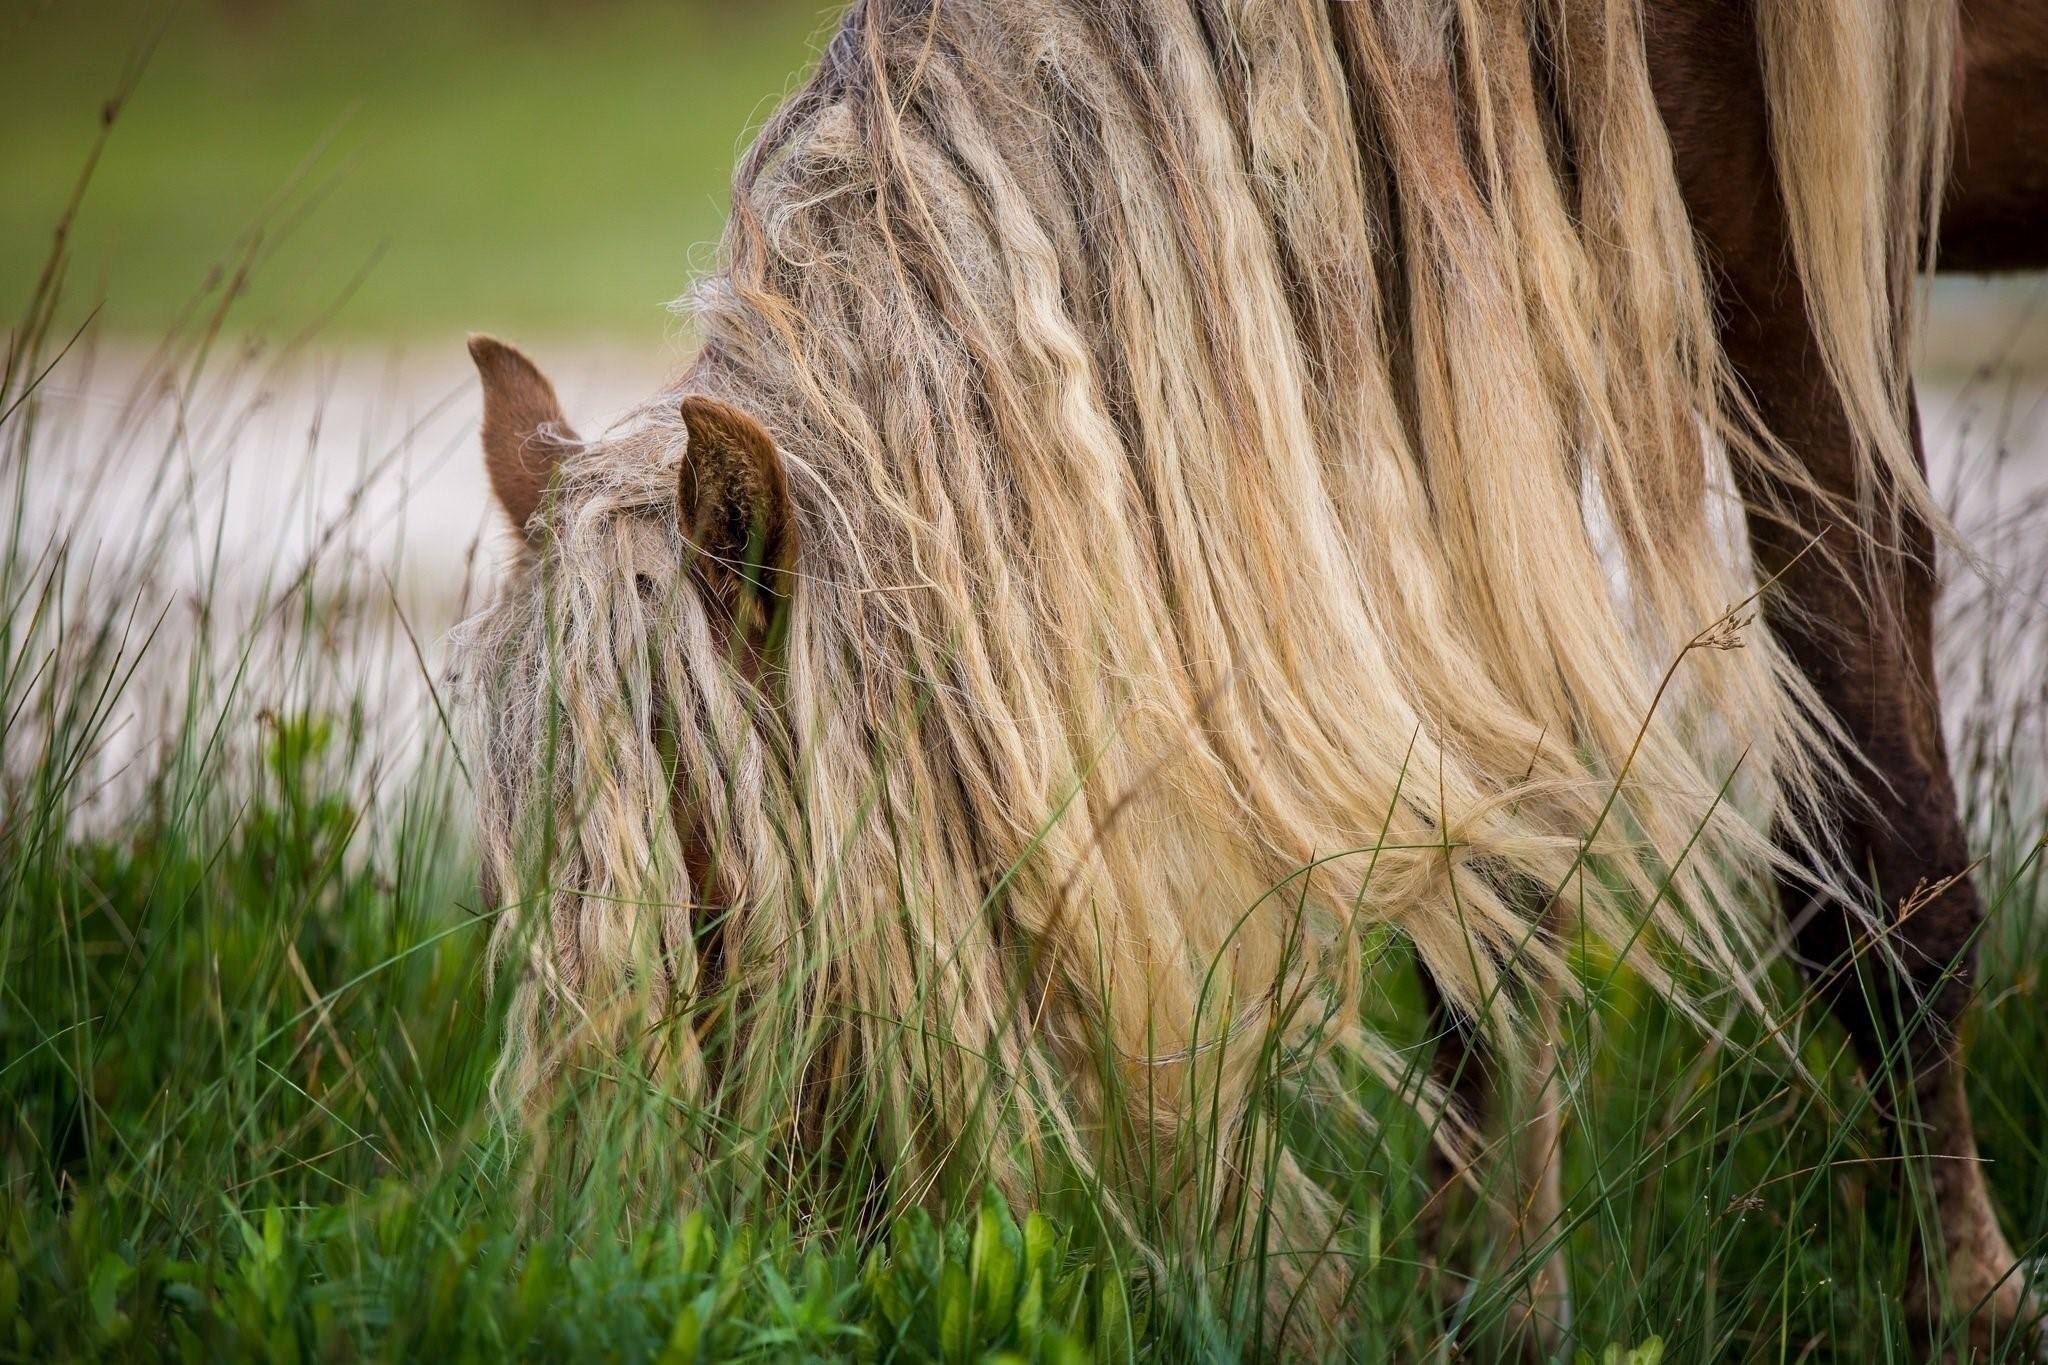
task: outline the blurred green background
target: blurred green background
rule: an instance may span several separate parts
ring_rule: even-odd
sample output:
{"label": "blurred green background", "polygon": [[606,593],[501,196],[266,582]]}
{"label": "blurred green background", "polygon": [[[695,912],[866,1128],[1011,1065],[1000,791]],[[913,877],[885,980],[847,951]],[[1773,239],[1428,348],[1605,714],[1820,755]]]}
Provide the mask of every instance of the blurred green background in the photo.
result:
{"label": "blurred green background", "polygon": [[671,325],[663,307],[713,255],[732,165],[747,135],[811,62],[838,6],[826,0],[193,0],[171,6],[127,0],[0,0],[0,184],[0,305],[17,318],[48,253],[53,230],[98,134],[102,108],[146,52],[132,98],[121,112],[72,234],[67,312],[106,302],[101,324],[117,333],[154,335],[195,302],[216,265],[226,280],[253,241],[262,255],[229,325],[276,334],[320,323],[324,335],[391,341],[471,327],[629,342],[660,338]]}
{"label": "blurred green background", "polygon": [[[0,0],[0,307],[17,319],[49,252],[51,235],[99,133],[102,108],[141,64],[72,233],[63,325],[102,303],[101,332],[150,339],[189,309],[206,318],[254,243],[256,268],[227,318],[228,329],[291,337],[317,322],[322,338],[343,342],[445,341],[450,332],[477,327],[537,339],[642,349],[671,332],[666,306],[714,256],[733,164],[751,132],[810,66],[845,0]],[[1944,279],[1923,334],[1922,371],[1965,374],[1991,359],[2048,367],[2040,282],[1983,286]]]}

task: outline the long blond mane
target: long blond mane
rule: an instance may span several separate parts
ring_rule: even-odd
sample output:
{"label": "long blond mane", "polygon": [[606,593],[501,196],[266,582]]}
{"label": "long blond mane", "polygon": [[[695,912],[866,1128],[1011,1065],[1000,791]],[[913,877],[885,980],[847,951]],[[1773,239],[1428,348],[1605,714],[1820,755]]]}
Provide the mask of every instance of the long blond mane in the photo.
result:
{"label": "long blond mane", "polygon": [[[1267,1065],[1376,1053],[1360,1023],[1361,955],[1398,933],[1457,1006],[1511,1032],[1518,1000],[1564,981],[1564,942],[1583,933],[1667,986],[1678,963],[1749,990],[1773,812],[1794,831],[1830,774],[1821,713],[1754,613],[1732,474],[1746,461],[1796,485],[1799,473],[1754,425],[1724,360],[1629,0],[935,0],[857,5],[806,85],[771,120],[739,170],[723,268],[693,292],[703,355],[635,433],[571,457],[530,561],[465,636],[486,868],[500,890],[538,892],[541,926],[507,915],[499,942],[519,968],[506,1080],[521,1092],[545,1076],[564,1039],[699,1017],[714,993],[743,1026],[664,1034],[676,1084],[742,1121],[816,1132],[836,1105],[868,1115],[863,1141],[918,1194],[952,1171],[1028,1190],[1049,1143],[1124,1190],[1116,1151],[1142,1147],[1172,1171],[1196,1223],[1261,1199],[1298,1247],[1327,1234],[1323,1199],[1272,1133],[1249,1101]],[[1921,499],[1906,422],[1902,319],[1945,97],[1946,10],[1766,0],[1760,6],[1783,191],[1814,319],[1863,446],[1872,497]],[[800,549],[788,628],[766,673],[734,657],[697,595],[674,503],[686,392],[712,393],[757,416],[787,459]]]}

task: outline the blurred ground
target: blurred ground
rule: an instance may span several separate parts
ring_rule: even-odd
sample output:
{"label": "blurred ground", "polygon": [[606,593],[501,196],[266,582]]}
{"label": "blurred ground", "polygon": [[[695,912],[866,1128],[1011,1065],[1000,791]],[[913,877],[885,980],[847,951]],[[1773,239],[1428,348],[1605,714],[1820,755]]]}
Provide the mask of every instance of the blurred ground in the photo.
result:
{"label": "blurred ground", "polygon": [[[101,575],[146,560],[150,578],[122,600],[140,602],[139,631],[159,613],[172,648],[156,650],[127,691],[133,719],[97,759],[112,775],[174,727],[189,685],[187,642],[225,630],[205,653],[234,667],[257,699],[301,697],[309,685],[289,647],[294,630],[247,629],[289,585],[307,583],[306,601],[335,632],[318,687],[342,698],[374,698],[385,754],[408,755],[433,722],[422,677],[443,667],[445,637],[489,588],[514,540],[487,487],[478,446],[479,393],[466,353],[455,335],[434,342],[361,344],[283,355],[233,346],[189,388],[181,371],[156,369],[150,349],[115,341],[74,353],[43,387],[37,469],[18,486],[31,542],[60,528],[69,554]],[[1988,572],[1973,577],[1951,555],[1942,636],[1944,693],[1954,726],[1974,714],[2017,715],[2040,700],[2048,590],[2041,529],[2048,524],[2048,370],[1989,364],[1972,373],[1933,374],[1920,383],[1934,481]],[[659,390],[687,355],[680,341],[633,346],[541,341],[531,349],[553,378],[572,423],[597,436]],[[2011,325],[2017,299],[2004,296],[1987,315]],[[2033,622],[2016,634],[1984,623]],[[2046,314],[2024,334],[2048,331]]]}

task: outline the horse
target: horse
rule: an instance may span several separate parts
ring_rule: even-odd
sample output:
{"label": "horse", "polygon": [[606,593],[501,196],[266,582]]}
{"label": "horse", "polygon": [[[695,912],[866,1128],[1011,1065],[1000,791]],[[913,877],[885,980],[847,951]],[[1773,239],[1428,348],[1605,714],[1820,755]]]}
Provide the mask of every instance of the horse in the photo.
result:
{"label": "horse", "polygon": [[[1025,1198],[1054,1158],[1089,1172],[1111,1219],[1136,1228],[1132,1151],[1194,1233],[1267,1226],[1277,1303],[1332,1291],[1338,1216],[1261,1100],[1270,1065],[1301,1079],[1389,1061],[1361,1017],[1360,964],[1386,934],[1413,945],[1442,1040],[1426,1095],[1455,1137],[1532,1098],[1512,1159],[1526,1188],[1503,1234],[1533,1248],[1562,1215],[1550,1036],[1571,940],[1600,941],[1683,1007],[1706,976],[1758,1007],[1770,893],[1897,1128],[1920,1124],[1942,1247],[1907,1288],[1927,1316],[1952,1308],[1988,1337],[2035,1319],[1979,1170],[1956,1044],[1982,914],[1941,732],[1931,644],[1937,546],[1954,536],[1928,490],[1908,360],[1916,281],[1928,271],[2039,268],[2048,200],[2048,11],[2014,0],[862,0],[739,163],[720,265],[687,298],[702,349],[626,429],[583,441],[530,359],[478,334],[486,469],[517,546],[505,583],[456,638],[488,895],[539,911],[500,917],[495,952],[514,982],[502,1093],[530,1098],[577,1052],[651,1038],[672,1083],[724,1115],[872,1158],[911,1198],[969,1177]],[[1564,1262],[1533,1266],[1523,1322],[1549,1345],[1569,1332]]]}

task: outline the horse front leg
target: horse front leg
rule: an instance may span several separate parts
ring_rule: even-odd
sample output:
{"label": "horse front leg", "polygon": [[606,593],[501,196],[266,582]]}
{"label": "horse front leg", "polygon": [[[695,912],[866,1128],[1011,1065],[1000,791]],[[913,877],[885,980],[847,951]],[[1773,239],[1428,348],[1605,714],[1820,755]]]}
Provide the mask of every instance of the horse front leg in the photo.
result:
{"label": "horse front leg", "polygon": [[[1568,1269],[1563,1239],[1565,1212],[1562,1193],[1562,1091],[1557,1070],[1558,1008],[1548,993],[1537,999],[1526,1016],[1533,1035],[1525,1052],[1503,1066],[1474,1028],[1443,1000],[1425,972],[1423,980],[1434,1046],[1430,1073],[1450,1112],[1433,1137],[1425,1160],[1429,1192],[1419,1225],[1428,1268],[1442,1298],[1456,1274],[1445,1265],[1447,1212],[1457,1186],[1467,1183],[1480,1189],[1505,1271],[1517,1288],[1506,1307],[1504,1328],[1513,1347],[1525,1360],[1557,1360],[1570,1340],[1571,1312]],[[1470,1164],[1483,1153],[1484,1170]]]}
{"label": "horse front leg", "polygon": [[1851,1037],[1900,1153],[1921,1162],[1914,1173],[1931,1193],[1940,1235],[1939,1257],[1921,1257],[1909,1287],[1908,1304],[1928,1326],[1945,1305],[1968,1316],[1980,1344],[2030,1328],[2035,1315],[1989,1197],[1965,1092],[1956,1029],[1972,997],[1983,908],[1975,883],[1939,720],[1939,693],[1932,665],[1933,539],[1925,525],[1910,525],[1881,553],[1898,555],[1896,580],[1859,592],[1840,563],[1813,554],[1793,562],[1816,535],[1842,546],[1857,533],[1810,504],[1791,527],[1755,517],[1751,530],[1761,575],[1783,573],[1765,616],[1849,739],[1853,752],[1843,756],[1861,789],[1836,795],[1831,808],[1814,814],[1837,835],[1850,867],[1875,893],[1876,918],[1791,880],[1780,888],[1802,965]]}
{"label": "horse front leg", "polygon": [[[1933,1197],[1941,1245],[1917,1267],[1907,1300],[1928,1326],[1945,1305],[1969,1317],[1973,1339],[1982,1344],[2039,1328],[2010,1246],[1999,1227],[1979,1161],[1957,1044],[1957,1025],[1972,996],[1982,912],[1943,737],[1933,655],[1935,544],[1932,529],[1909,514],[1892,532],[1879,517],[1879,543],[1866,554],[1842,507],[1853,505],[1856,478],[1851,433],[1826,376],[1794,287],[1731,302],[1723,343],[1769,429],[1799,457],[1824,497],[1753,484],[1751,506],[1780,506],[1789,516],[1751,515],[1750,536],[1760,577],[1777,579],[1762,608],[1770,627],[1837,723],[1850,751],[1840,756],[1858,789],[1835,794],[1828,809],[1805,813],[1835,834],[1850,871],[1875,893],[1876,918],[1791,878],[1780,889],[1801,962],[1852,1038],[1895,1141]],[[1820,885],[1839,880],[1816,868]]]}
{"label": "horse front leg", "polygon": [[[1925,1325],[1946,1304],[1967,1315],[1978,1341],[2039,1329],[1987,1190],[1964,1090],[1956,1028],[1971,995],[1982,914],[1942,732],[1932,647],[1936,582],[1934,533],[1922,520],[1877,518],[1878,545],[1865,546],[1851,512],[1858,495],[1857,441],[1805,309],[1771,147],[1752,7],[1666,0],[1646,6],[1646,49],[1683,196],[1713,275],[1722,345],[1763,426],[1803,467],[1812,491],[1781,487],[1750,468],[1745,501],[1780,515],[1750,515],[1749,533],[1760,578],[1776,579],[1762,606],[1769,627],[1837,724],[1849,751],[1839,756],[1856,786],[1806,818],[1833,833],[1847,868],[1815,868],[1813,881],[1789,876],[1779,890],[1802,963],[1851,1036],[1909,1173],[1907,1187],[1931,1190],[1940,1234],[1910,1286]],[[1963,215],[1955,259],[1989,258],[2008,202],[1991,194],[1989,178],[1949,207]],[[1846,871],[1873,892],[1881,914],[1812,894],[1811,885],[1840,885]],[[1995,180],[2004,161],[1983,147],[1960,149],[1958,165]],[[1972,8],[2020,9],[2012,0],[1973,0]],[[1966,72],[1964,129],[1998,120],[1968,114]]]}

